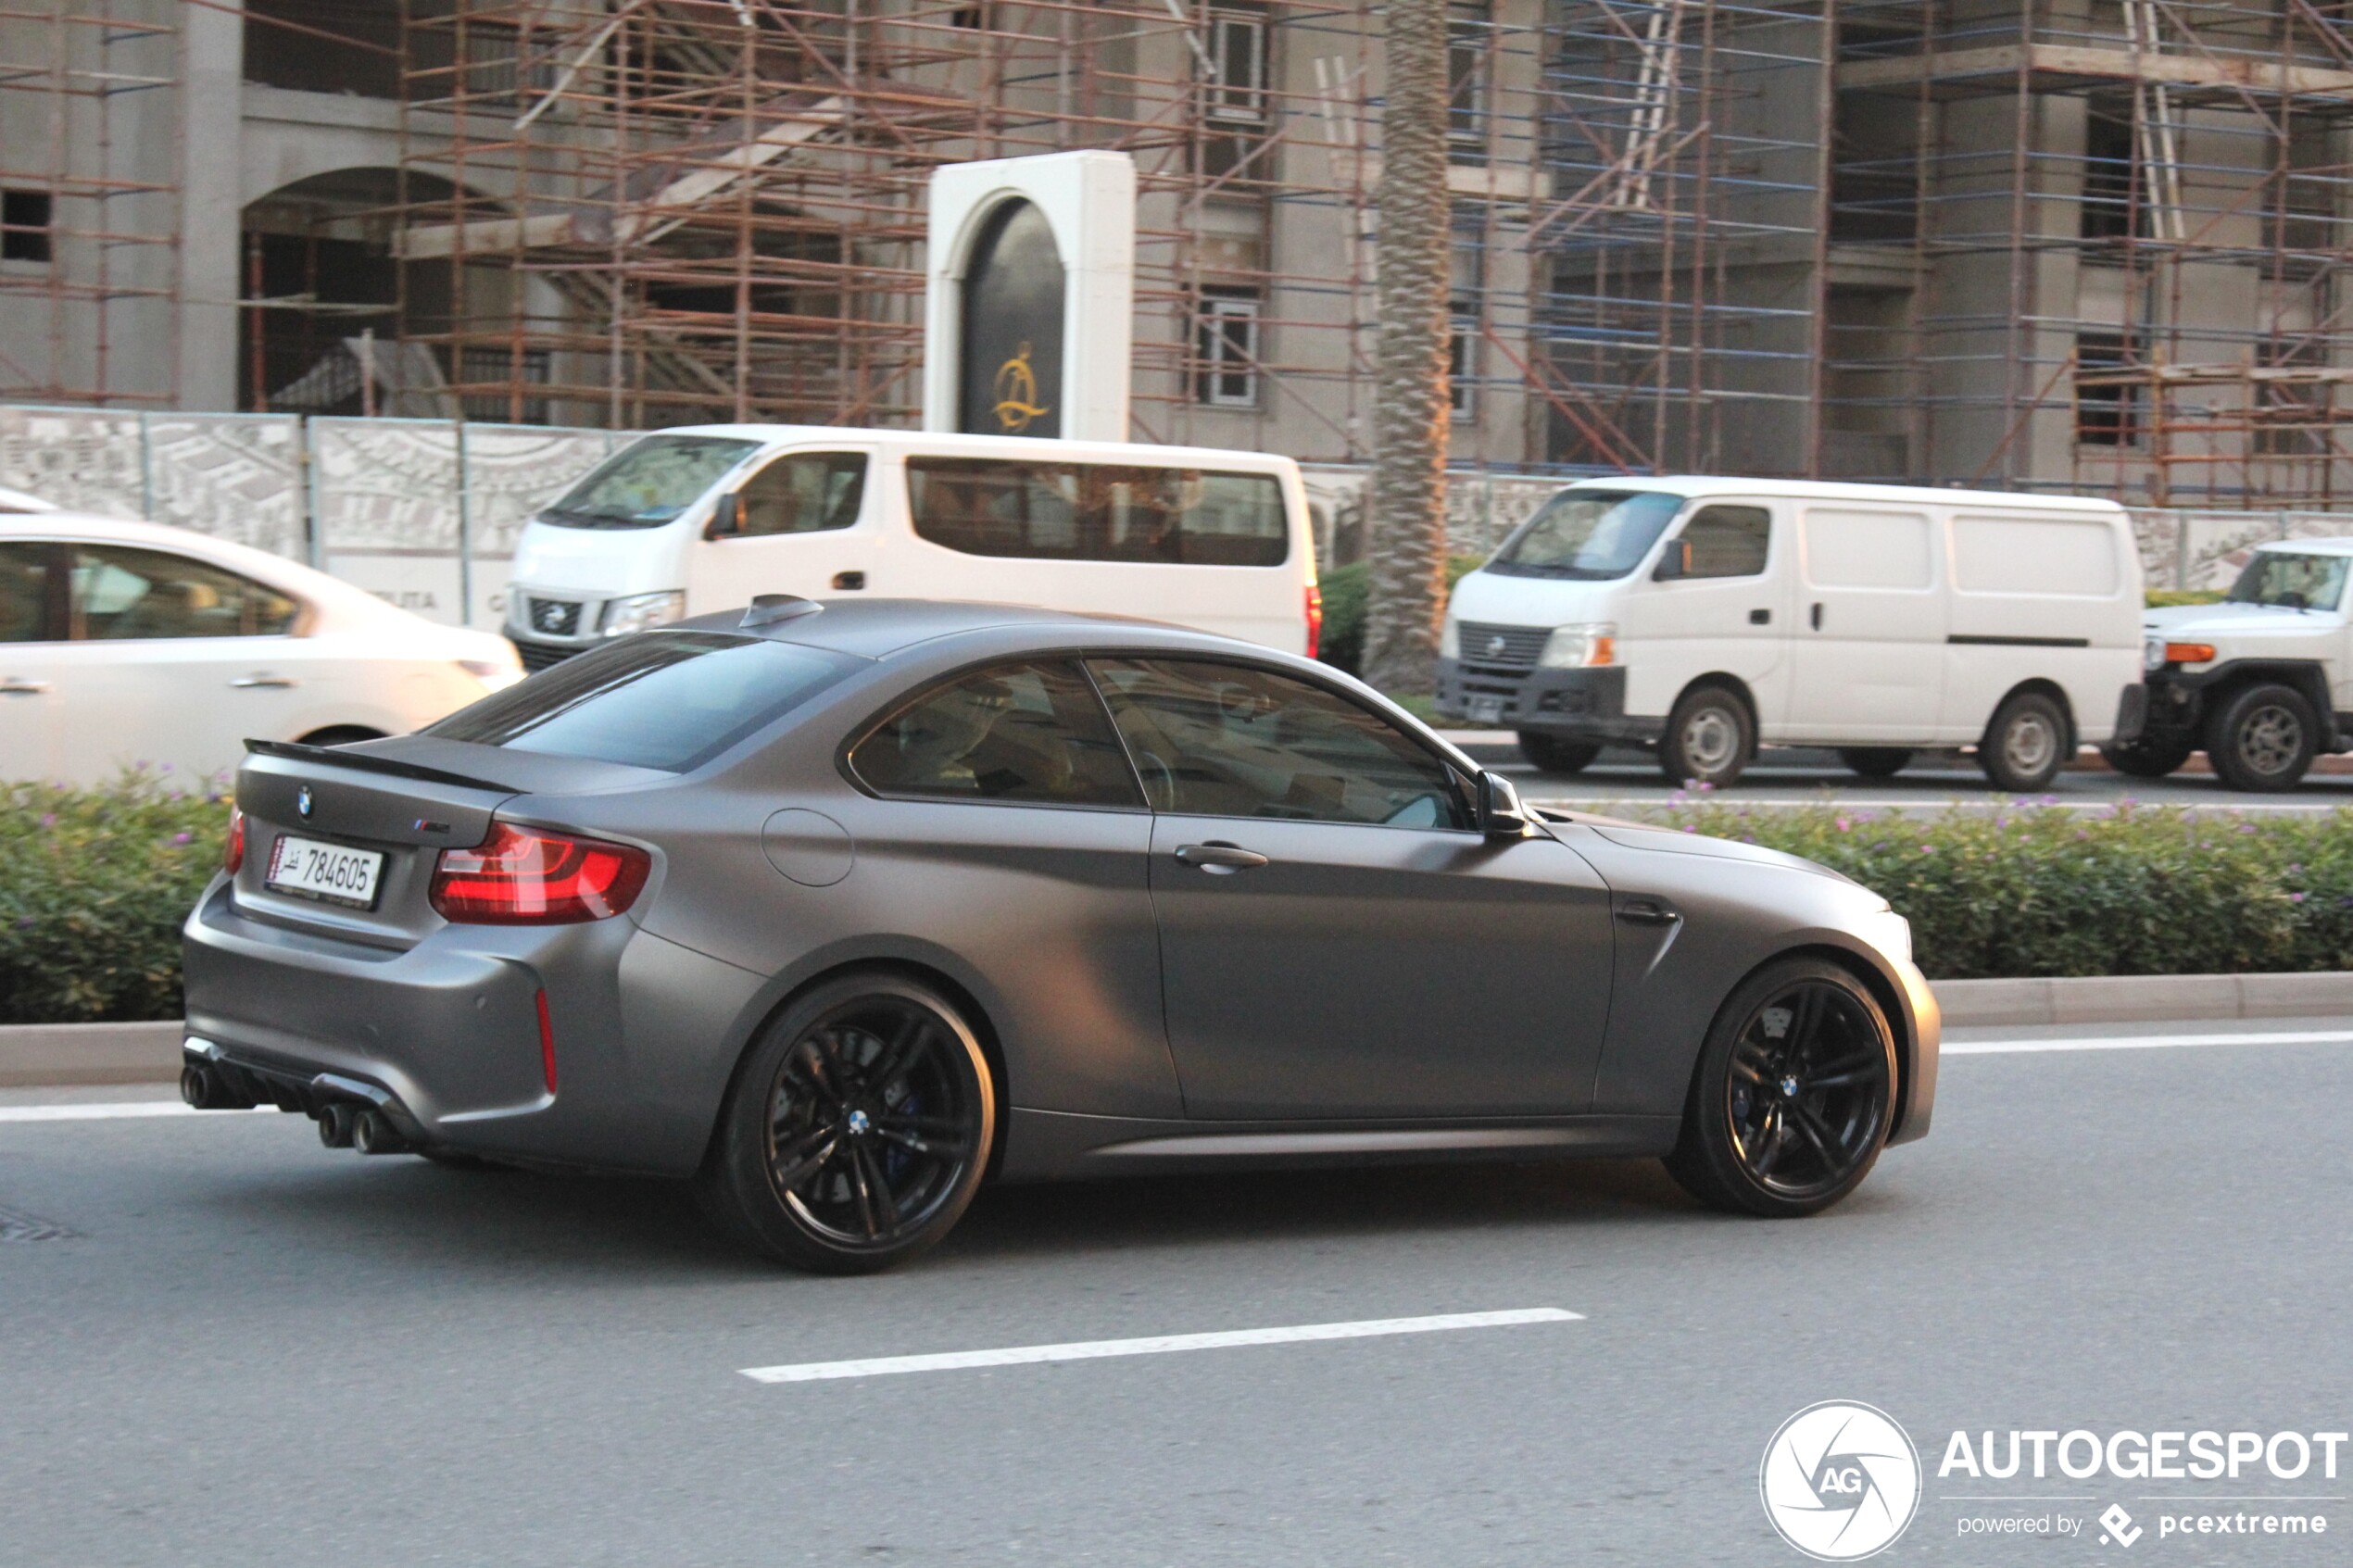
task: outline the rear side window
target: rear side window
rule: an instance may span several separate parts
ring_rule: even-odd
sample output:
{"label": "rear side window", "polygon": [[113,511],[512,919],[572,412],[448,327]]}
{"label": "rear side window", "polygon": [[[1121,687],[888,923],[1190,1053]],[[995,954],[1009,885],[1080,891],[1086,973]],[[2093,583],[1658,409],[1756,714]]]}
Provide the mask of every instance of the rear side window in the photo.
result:
{"label": "rear side window", "polygon": [[1277,566],[1290,558],[1289,525],[1280,483],[1274,475],[1186,469],[919,456],[906,462],[911,512],[918,536],[963,553],[992,557],[1200,565]]}
{"label": "rear side window", "polygon": [[1771,514],[1760,507],[1710,506],[1699,511],[1684,528],[1680,538],[1691,546],[1690,578],[1733,578],[1761,575],[1768,565]]}
{"label": "rear side window", "polygon": [[299,609],[295,599],[263,584],[205,562],[164,551],[114,546],[94,546],[76,549],[70,575],[71,620],[75,638],[92,640],[182,639],[287,634]]}
{"label": "rear side window", "polygon": [[0,644],[38,642],[51,638],[48,623],[49,586],[55,546],[39,543],[0,544]]}
{"label": "rear side window", "polygon": [[720,633],[656,631],[632,634],[569,660],[452,715],[422,732],[441,738],[681,772],[700,765],[835,684],[862,661],[833,652]]}
{"label": "rear side window", "polygon": [[880,794],[1009,802],[1141,809],[1144,802],[1110,721],[1090,684],[1075,666],[1059,660],[1006,664],[961,676],[918,698],[864,735],[850,751],[849,765],[860,780]]}

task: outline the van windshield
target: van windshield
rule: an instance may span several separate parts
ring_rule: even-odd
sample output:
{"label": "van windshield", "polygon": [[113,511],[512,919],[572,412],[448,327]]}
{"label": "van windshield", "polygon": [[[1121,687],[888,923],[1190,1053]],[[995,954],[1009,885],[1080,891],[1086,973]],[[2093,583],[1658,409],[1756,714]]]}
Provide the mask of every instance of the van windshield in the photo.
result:
{"label": "van windshield", "polygon": [[761,443],[753,440],[662,434],[645,437],[610,458],[539,515],[541,521],[567,527],[618,529],[655,527],[672,521]]}
{"label": "van windshield", "polygon": [[1684,503],[1684,497],[1662,493],[1570,489],[1556,495],[1508,538],[1484,569],[1499,574],[1605,581],[1625,576],[1637,567]]}
{"label": "van windshield", "polygon": [[2265,550],[2255,553],[2226,596],[2228,601],[2332,612],[2339,607],[2352,558],[2335,555],[2306,554]]}

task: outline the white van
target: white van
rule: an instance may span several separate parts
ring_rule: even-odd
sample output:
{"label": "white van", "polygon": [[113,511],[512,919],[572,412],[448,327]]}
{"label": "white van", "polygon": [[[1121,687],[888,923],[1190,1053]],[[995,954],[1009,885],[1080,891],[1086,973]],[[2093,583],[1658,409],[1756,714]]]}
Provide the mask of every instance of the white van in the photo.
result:
{"label": "white van", "polygon": [[1442,714],[1515,727],[1527,756],[1546,771],[1577,771],[1607,742],[1654,746],[1670,781],[1730,784],[1762,744],[1829,746],[1867,778],[1894,774],[1920,748],[1975,746],[1986,773],[2005,790],[2041,790],[2083,742],[2112,743],[2137,735],[2147,696],[2140,682],[2142,569],[2127,513],[2111,501],[1890,486],[1686,477],[1581,481],[1553,498],[1455,589],[1442,632],[1438,705]]}
{"label": "white van", "polygon": [[507,602],[508,633],[534,670],[625,633],[779,593],[999,601],[1166,621],[1313,655],[1322,617],[1305,496],[1297,466],[1286,458],[1211,449],[826,427],[715,424],[650,433],[619,452],[527,523],[518,542]]}

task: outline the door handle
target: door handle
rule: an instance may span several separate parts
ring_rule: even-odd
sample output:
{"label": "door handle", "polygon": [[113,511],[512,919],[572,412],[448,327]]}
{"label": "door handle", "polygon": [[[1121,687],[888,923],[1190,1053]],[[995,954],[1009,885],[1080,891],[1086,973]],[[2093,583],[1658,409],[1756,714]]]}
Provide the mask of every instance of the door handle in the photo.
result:
{"label": "door handle", "polygon": [[1812,629],[1818,631],[1821,629],[1823,622],[1823,605],[1817,601],[1810,608],[1810,624]]}
{"label": "door handle", "polygon": [[27,680],[16,677],[0,678],[0,695],[37,695],[51,690],[50,683]]}
{"label": "door handle", "polygon": [[233,681],[229,684],[235,689],[279,689],[295,687],[297,684],[294,678],[265,672],[258,672]]}
{"label": "door handle", "polygon": [[1228,843],[1213,841],[1208,843],[1181,845],[1173,853],[1180,863],[1199,868],[1215,874],[1230,874],[1235,872],[1264,866],[1269,863],[1269,858]]}
{"label": "door handle", "polygon": [[1648,900],[1634,900],[1619,908],[1616,915],[1620,921],[1634,924],[1662,926],[1674,924],[1681,920],[1680,914],[1654,901]]}
{"label": "door handle", "polygon": [[862,591],[866,585],[866,573],[862,571],[846,571],[835,574],[831,581],[831,587],[837,591]]}
{"label": "door handle", "polygon": [[1771,621],[1771,611],[1768,608],[1758,608],[1750,610],[1748,618],[1749,623],[1755,625],[1768,625]]}

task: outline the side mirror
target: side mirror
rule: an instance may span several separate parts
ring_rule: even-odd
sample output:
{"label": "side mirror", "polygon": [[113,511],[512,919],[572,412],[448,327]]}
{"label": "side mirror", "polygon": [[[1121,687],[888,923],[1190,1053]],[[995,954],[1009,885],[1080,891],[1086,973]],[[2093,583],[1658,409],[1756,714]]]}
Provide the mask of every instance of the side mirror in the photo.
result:
{"label": "side mirror", "polygon": [[1524,836],[1533,828],[1533,819],[1520,800],[1512,783],[1495,772],[1482,771],[1478,779],[1478,827],[1489,838],[1513,838]]}
{"label": "side mirror", "polygon": [[706,529],[706,538],[713,539],[738,534],[742,529],[743,505],[740,494],[731,493],[720,497],[714,508],[711,521]]}
{"label": "side mirror", "polygon": [[1655,581],[1670,581],[1687,577],[1691,574],[1692,561],[1692,546],[1687,539],[1679,538],[1668,544],[1654,574]]}

